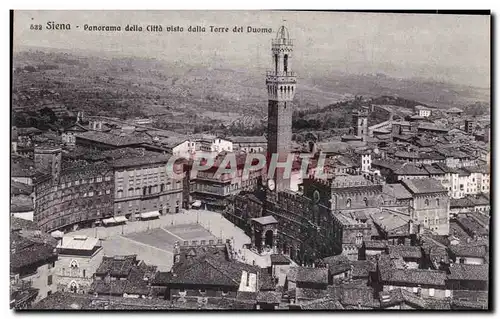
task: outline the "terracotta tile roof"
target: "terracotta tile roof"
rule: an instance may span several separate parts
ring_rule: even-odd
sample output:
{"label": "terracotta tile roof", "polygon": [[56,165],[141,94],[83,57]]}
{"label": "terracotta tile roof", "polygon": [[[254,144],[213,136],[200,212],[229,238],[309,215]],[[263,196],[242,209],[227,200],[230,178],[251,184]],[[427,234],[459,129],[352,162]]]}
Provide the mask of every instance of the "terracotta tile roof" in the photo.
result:
{"label": "terracotta tile roof", "polygon": [[420,165],[412,163],[405,163],[398,168],[394,170],[394,173],[398,175],[415,175],[424,176],[428,175],[428,172],[424,169]]}
{"label": "terracotta tile roof", "polygon": [[35,222],[15,217],[10,217],[10,227],[11,231],[26,230],[39,230],[39,228]]}
{"label": "terracotta tile roof", "polygon": [[46,263],[53,259],[57,259],[57,254],[54,245],[48,243],[38,242],[22,237],[16,233],[11,233],[11,241],[10,245],[11,249],[10,260],[10,266],[11,272],[17,273],[21,268]]}
{"label": "terracotta tile roof", "polygon": [[96,271],[96,275],[103,276],[108,275],[108,274],[114,277],[125,277],[129,275],[130,271],[133,267],[137,266],[137,262],[136,255],[130,255],[128,256],[118,256],[110,257],[104,256],[102,261],[100,265]]}
{"label": "terracotta tile roof", "polygon": [[271,264],[287,264],[287,265],[291,263],[290,259],[286,256],[282,254],[273,254],[270,256],[271,262]]}
{"label": "terracotta tile roof", "polygon": [[328,284],[328,269],[324,268],[313,268],[299,267],[298,269],[297,278],[297,282],[307,283],[324,284]]}
{"label": "terracotta tile roof", "polygon": [[449,268],[449,272],[448,279],[451,280],[466,280],[485,281],[489,281],[489,268],[488,264],[477,265],[471,264],[466,264],[452,263]]}
{"label": "terracotta tile roof", "polygon": [[260,274],[258,280],[259,287],[258,287],[260,291],[273,291],[276,289],[276,285],[274,280],[272,276],[266,271],[268,270],[264,268],[260,270]]}
{"label": "terracotta tile roof", "polygon": [[453,245],[449,247],[449,249],[451,254],[457,257],[469,257],[484,258],[488,254],[488,250],[486,246],[487,245],[470,246],[472,245]]}
{"label": "terracotta tile roof", "polygon": [[421,247],[416,246],[400,245],[390,245],[389,248],[389,255],[392,256],[396,257],[407,258],[418,259],[422,257],[422,254]]}
{"label": "terracotta tile roof", "polygon": [[300,304],[301,309],[306,310],[343,310],[344,308],[340,302],[337,298],[327,297],[323,298],[306,302]]}
{"label": "terracotta tile roof", "polygon": [[445,283],[447,275],[444,271],[417,269],[397,269],[388,255],[382,255],[378,262],[378,268],[380,272],[381,280],[386,283],[393,283],[406,284],[412,286],[424,285],[433,286],[445,286]]}
{"label": "terracotta tile roof", "polygon": [[243,271],[246,271],[250,273],[259,274],[260,270],[258,267],[245,264],[238,261],[227,261],[214,258],[208,255],[193,262],[189,263],[184,266],[177,266],[173,268],[172,275],[170,278],[170,283],[181,284],[190,284],[213,285],[239,287]]}
{"label": "terracotta tile roof", "polygon": [[431,178],[424,178],[422,179],[403,179],[402,182],[406,187],[412,194],[421,194],[434,193],[447,192],[447,190],[438,180]]}
{"label": "terracotta tile roof", "polygon": [[387,184],[383,185],[383,189],[382,192],[391,196],[397,199],[398,200],[410,199],[413,197],[412,196],[404,186],[399,183],[395,184]]}
{"label": "terracotta tile roof", "polygon": [[343,306],[357,306],[365,308],[379,308],[380,304],[379,300],[374,298],[374,289],[370,287],[345,287],[345,285],[342,289],[341,298],[340,302],[341,302]]}
{"label": "terracotta tile roof", "polygon": [[368,277],[370,272],[375,272],[376,270],[376,263],[372,261],[368,260],[359,260],[357,261],[351,261],[352,269],[352,276],[353,278],[360,277]]}
{"label": "terracotta tile roof", "polygon": [[83,139],[88,140],[94,142],[101,143],[117,147],[121,147],[129,145],[136,145],[148,142],[148,141],[142,138],[138,138],[129,136],[122,136],[103,132],[93,131],[89,131],[81,133],[75,135],[77,139]]}

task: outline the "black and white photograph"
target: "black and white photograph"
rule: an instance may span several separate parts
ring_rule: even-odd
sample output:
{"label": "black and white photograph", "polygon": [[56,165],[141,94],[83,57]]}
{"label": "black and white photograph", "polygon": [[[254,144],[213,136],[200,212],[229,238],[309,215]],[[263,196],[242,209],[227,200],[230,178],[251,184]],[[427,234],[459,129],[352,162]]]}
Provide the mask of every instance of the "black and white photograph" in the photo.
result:
{"label": "black and white photograph", "polygon": [[14,311],[181,311],[334,311],[492,311],[493,265],[490,237],[491,203],[491,11],[406,12],[255,10],[240,11],[178,10],[10,10],[10,308]]}

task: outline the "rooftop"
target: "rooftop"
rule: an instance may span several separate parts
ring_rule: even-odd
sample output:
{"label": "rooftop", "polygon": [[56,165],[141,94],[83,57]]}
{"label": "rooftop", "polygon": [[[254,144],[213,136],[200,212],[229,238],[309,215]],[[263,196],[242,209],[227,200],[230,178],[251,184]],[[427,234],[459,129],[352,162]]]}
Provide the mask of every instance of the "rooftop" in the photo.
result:
{"label": "rooftop", "polygon": [[468,264],[452,263],[449,268],[449,272],[448,279],[453,280],[466,280],[485,281],[489,281],[489,268],[488,264],[476,265],[472,264]]}
{"label": "rooftop", "polygon": [[421,194],[436,193],[447,192],[447,190],[438,180],[431,178],[425,178],[421,179],[403,179],[402,184],[413,194]]}
{"label": "rooftop", "polygon": [[110,145],[117,147],[121,147],[135,145],[144,143],[148,142],[147,140],[140,138],[128,136],[124,136],[107,133],[103,132],[93,131],[86,131],[88,132],[83,132],[75,135],[78,138],[88,140],[93,142],[105,144]]}
{"label": "rooftop", "polygon": [[84,250],[92,250],[98,243],[99,239],[94,237],[89,237],[79,235],[81,236],[63,236],[63,237],[57,247],[59,249]]}
{"label": "rooftop", "polygon": [[265,216],[257,218],[252,218],[252,221],[254,221],[262,225],[265,225],[278,223],[278,221],[272,216]]}
{"label": "rooftop", "polygon": [[310,283],[323,284],[327,285],[328,283],[328,269],[326,268],[314,268],[298,267],[297,276],[297,282]]}

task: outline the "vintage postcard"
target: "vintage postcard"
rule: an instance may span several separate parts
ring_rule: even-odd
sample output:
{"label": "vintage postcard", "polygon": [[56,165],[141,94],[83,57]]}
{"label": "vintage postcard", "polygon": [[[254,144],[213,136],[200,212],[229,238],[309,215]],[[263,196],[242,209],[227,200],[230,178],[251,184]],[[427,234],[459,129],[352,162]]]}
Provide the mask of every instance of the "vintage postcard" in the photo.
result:
{"label": "vintage postcard", "polygon": [[490,11],[440,14],[395,12],[252,11],[77,11],[11,11],[11,108],[10,307],[17,310],[284,310],[490,310],[490,162],[491,138]]}

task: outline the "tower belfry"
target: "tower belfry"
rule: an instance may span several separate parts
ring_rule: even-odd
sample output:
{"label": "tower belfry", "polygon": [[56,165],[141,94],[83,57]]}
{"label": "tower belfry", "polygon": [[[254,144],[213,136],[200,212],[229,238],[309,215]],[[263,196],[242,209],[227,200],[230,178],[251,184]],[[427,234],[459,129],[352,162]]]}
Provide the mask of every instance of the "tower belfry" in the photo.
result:
{"label": "tower belfry", "polygon": [[[296,74],[292,70],[291,65],[293,50],[293,42],[290,38],[288,30],[285,26],[281,26],[278,31],[275,39],[272,40],[272,69],[266,72],[266,82],[268,94],[268,145],[267,150],[269,157],[273,154],[279,154],[279,160],[285,162],[291,148],[293,101],[296,89]],[[290,187],[289,179],[285,177],[278,171],[274,176],[275,185],[277,190],[286,189]]]}

